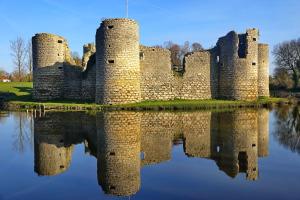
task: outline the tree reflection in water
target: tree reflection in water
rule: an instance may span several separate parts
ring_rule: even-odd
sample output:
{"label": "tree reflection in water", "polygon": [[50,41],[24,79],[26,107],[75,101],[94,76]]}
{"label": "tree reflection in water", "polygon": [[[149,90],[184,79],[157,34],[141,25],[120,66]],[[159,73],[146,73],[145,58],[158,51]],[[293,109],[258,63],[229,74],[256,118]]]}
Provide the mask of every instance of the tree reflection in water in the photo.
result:
{"label": "tree reflection in water", "polygon": [[292,152],[296,152],[300,155],[300,110],[298,106],[293,107],[287,106],[283,106],[275,110],[276,120],[277,118],[275,130],[273,133],[275,137],[279,142],[281,144],[286,148],[290,149]]}

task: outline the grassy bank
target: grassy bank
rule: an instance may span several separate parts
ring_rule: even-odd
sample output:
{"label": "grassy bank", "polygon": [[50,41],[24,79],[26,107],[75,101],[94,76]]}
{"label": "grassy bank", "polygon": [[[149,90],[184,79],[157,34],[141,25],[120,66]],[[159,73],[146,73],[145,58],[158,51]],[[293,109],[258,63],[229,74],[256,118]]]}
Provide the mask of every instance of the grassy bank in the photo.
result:
{"label": "grassy bank", "polygon": [[78,101],[64,100],[58,100],[47,102],[36,102],[32,100],[31,92],[32,90],[32,83],[0,83],[0,94],[6,96],[6,107],[11,110],[31,109],[48,110],[70,110],[74,111],[79,110],[185,110],[208,109],[225,109],[229,108],[250,107],[266,107],[269,105],[275,104],[283,102],[284,103],[288,102],[288,100],[283,98],[261,98],[257,100],[253,101],[242,101],[220,100],[182,100],[158,101],[146,101],[138,103],[127,104],[108,106],[110,105],[101,105],[93,103],[87,103]]}

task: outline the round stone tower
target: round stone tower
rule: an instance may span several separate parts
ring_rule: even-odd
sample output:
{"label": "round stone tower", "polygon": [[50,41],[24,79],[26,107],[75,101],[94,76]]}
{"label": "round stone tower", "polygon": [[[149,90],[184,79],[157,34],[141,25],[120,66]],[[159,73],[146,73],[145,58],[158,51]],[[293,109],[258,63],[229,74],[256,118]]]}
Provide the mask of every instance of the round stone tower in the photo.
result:
{"label": "round stone tower", "polygon": [[139,29],[138,25],[134,20],[128,19],[107,19],[102,22],[96,33],[96,63],[97,67],[96,78],[96,103],[109,104],[117,104],[137,102],[141,100],[140,83],[140,71],[139,48]]}
{"label": "round stone tower", "polygon": [[60,98],[62,97],[63,86],[64,82],[64,77],[63,64],[65,60],[66,56],[66,51],[67,47],[65,39],[59,36],[51,34],[45,33],[41,33],[35,35],[32,39],[33,70],[33,98],[37,100],[48,100]]}
{"label": "round stone tower", "polygon": [[258,96],[262,96],[269,97],[269,46],[266,44],[258,44]]}
{"label": "round stone tower", "polygon": [[219,96],[220,98],[236,100],[253,100],[257,99],[258,95],[258,44],[257,42],[259,38],[258,29],[248,29],[245,34],[238,34],[234,32],[230,32],[224,37],[220,38],[218,42],[219,56],[218,60],[220,68],[219,87]]}

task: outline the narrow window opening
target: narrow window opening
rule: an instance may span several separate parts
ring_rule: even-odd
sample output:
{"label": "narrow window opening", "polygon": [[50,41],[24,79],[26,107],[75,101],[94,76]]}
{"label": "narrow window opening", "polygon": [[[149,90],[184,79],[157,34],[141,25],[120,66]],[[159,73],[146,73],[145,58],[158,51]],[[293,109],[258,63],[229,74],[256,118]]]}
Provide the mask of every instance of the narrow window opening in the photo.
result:
{"label": "narrow window opening", "polygon": [[60,169],[64,169],[65,168],[64,165],[60,165]]}
{"label": "narrow window opening", "polygon": [[254,168],[253,167],[253,171],[256,171],[258,169]]}
{"label": "narrow window opening", "polygon": [[109,65],[110,64],[113,64],[114,62],[114,60],[108,60]]}
{"label": "narrow window opening", "polygon": [[256,63],[254,62],[251,63],[253,64],[251,65],[256,66]]}
{"label": "narrow window opening", "polygon": [[114,186],[109,186],[110,191],[111,190],[115,190],[117,188]]}
{"label": "narrow window opening", "polygon": [[252,144],[252,147],[256,147],[256,144]]}
{"label": "narrow window opening", "polygon": [[63,43],[63,41],[62,40],[58,40],[58,43]]}
{"label": "narrow window opening", "polygon": [[108,47],[111,47],[111,45],[108,45]]}
{"label": "narrow window opening", "polygon": [[112,25],[107,26],[108,29],[113,29],[115,27]]}
{"label": "narrow window opening", "polygon": [[145,158],[145,153],[143,152],[141,152],[140,157],[141,160],[144,160]]}
{"label": "narrow window opening", "polygon": [[152,50],[153,51],[155,51],[154,47]]}
{"label": "narrow window opening", "polygon": [[140,60],[144,60],[144,53],[142,52],[140,52]]}
{"label": "narrow window opening", "polygon": [[220,150],[220,146],[217,146],[217,151],[219,154]]}
{"label": "narrow window opening", "polygon": [[115,152],[110,152],[109,155],[114,156],[115,156]]}
{"label": "narrow window opening", "polygon": [[257,39],[255,38],[253,38],[253,41],[257,41]]}
{"label": "narrow window opening", "polygon": [[218,55],[216,60],[218,64],[220,61],[220,59]]}
{"label": "narrow window opening", "polygon": [[59,66],[58,69],[63,69],[63,67],[61,66]]}

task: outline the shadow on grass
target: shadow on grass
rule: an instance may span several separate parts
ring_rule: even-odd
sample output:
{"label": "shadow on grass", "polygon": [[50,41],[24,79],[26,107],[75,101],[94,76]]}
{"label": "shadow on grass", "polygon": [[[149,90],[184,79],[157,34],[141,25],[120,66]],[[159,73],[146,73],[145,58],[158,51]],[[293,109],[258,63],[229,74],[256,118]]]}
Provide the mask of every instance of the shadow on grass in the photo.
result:
{"label": "shadow on grass", "polygon": [[[30,87],[15,87],[13,88],[18,89],[18,93],[17,94],[12,92],[0,92],[0,99],[7,102],[12,101],[24,102],[43,103],[53,103],[72,104],[83,104],[94,103],[93,101],[89,101],[85,100],[86,101],[78,100],[59,99],[42,101],[41,100],[37,101],[33,99],[32,94],[32,88]],[[22,93],[24,94],[19,94]],[[20,95],[17,95],[18,94]]]}

